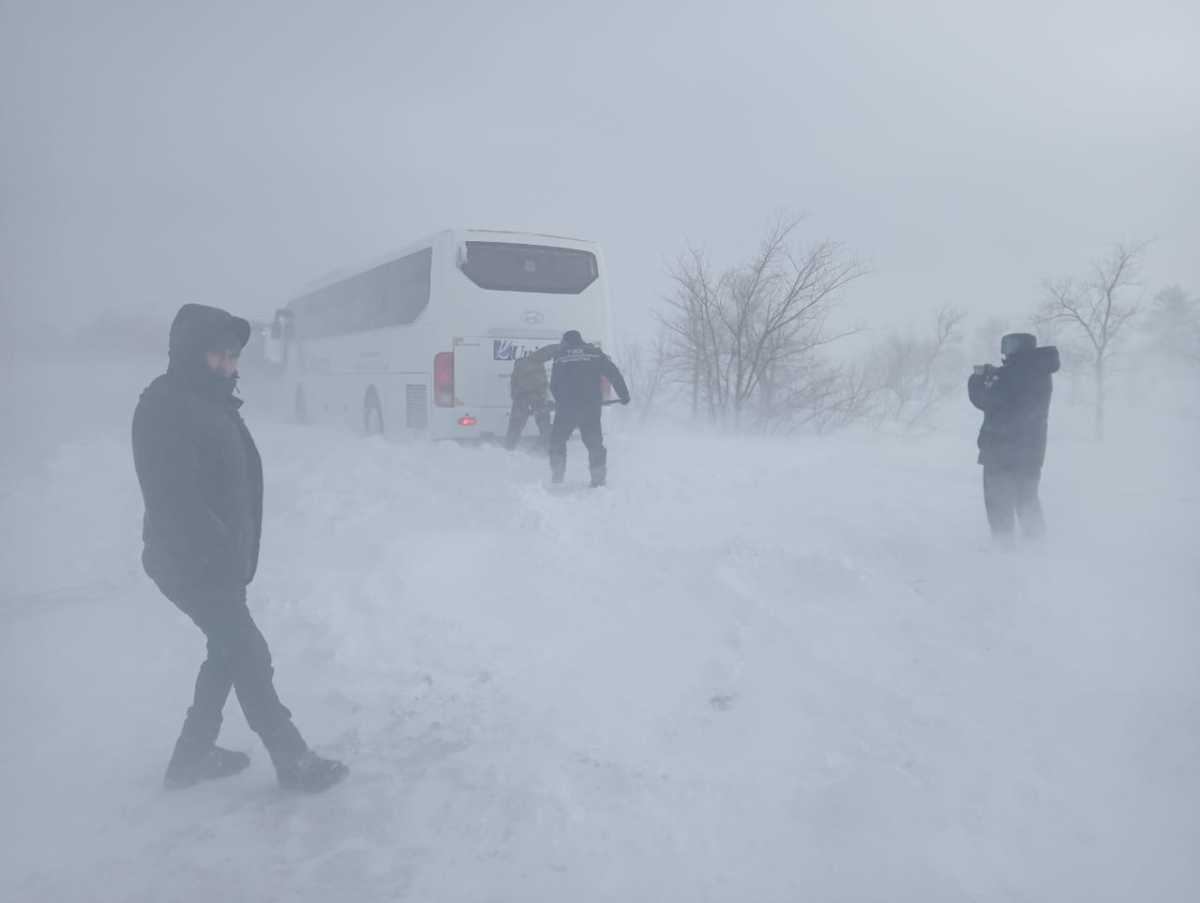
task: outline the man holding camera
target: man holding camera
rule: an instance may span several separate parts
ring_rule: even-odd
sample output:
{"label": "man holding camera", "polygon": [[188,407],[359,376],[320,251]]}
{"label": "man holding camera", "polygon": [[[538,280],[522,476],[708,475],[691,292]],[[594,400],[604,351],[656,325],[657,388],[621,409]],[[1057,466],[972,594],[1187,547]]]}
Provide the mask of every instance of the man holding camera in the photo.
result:
{"label": "man holding camera", "polygon": [[1002,366],[983,365],[976,367],[968,382],[968,398],[985,416],[978,440],[979,462],[983,467],[984,498],[989,524],[994,538],[1010,542],[1018,519],[1025,537],[1036,539],[1044,534],[1044,519],[1038,495],[1041,472],[1046,452],[1049,408],[1052,392],[1052,376],[1060,367],[1059,351],[1053,346],[1038,347],[1036,337],[1030,334],[1018,333],[1004,336],[1001,343]]}

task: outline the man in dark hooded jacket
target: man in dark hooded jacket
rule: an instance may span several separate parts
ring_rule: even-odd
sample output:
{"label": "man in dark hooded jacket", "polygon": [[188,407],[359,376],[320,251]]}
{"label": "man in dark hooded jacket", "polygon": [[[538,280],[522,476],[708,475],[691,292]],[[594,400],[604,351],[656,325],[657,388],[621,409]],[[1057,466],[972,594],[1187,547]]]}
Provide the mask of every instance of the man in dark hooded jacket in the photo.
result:
{"label": "man in dark hooded jacket", "polygon": [[236,773],[250,764],[247,755],[216,746],[224,705],[231,689],[235,690],[249,726],[260,735],[271,757],[282,787],[312,792],[323,790],[340,780],[349,771],[342,763],[320,757],[310,751],[275,692],[270,652],[247,607],[246,590],[257,569],[262,520],[263,482],[261,458],[239,411],[242,401],[234,396],[237,359],[251,335],[249,322],[216,308],[188,303],[180,309],[170,329],[168,369],[143,391],[134,414],[132,432],[134,461],[145,504],[143,565],[160,590],[206,634],[208,654],[197,676],[194,698],[166,772],[165,786],[174,789]]}
{"label": "man in dark hooded jacket", "polygon": [[549,445],[549,452],[553,483],[561,483],[565,477],[566,457],[566,443],[577,428],[588,451],[592,487],[605,486],[607,453],[603,443],[601,420],[605,381],[611,385],[622,404],[629,404],[630,395],[624,378],[610,358],[593,345],[585,344],[579,331],[572,330],[565,333],[554,357],[551,378],[551,391],[556,401],[556,409]]}
{"label": "man in dark hooded jacket", "polygon": [[994,536],[1001,539],[1011,538],[1018,518],[1024,535],[1033,539],[1044,533],[1044,520],[1038,493],[1041,473],[1046,453],[1049,408],[1052,394],[1052,376],[1060,367],[1059,351],[1053,346],[1038,347],[1036,337],[1029,334],[1009,334],[1002,339],[1001,350],[1003,362],[1002,367],[980,366],[968,380],[968,394],[971,402],[985,414],[978,440],[979,463],[983,465],[984,498],[989,524]]}

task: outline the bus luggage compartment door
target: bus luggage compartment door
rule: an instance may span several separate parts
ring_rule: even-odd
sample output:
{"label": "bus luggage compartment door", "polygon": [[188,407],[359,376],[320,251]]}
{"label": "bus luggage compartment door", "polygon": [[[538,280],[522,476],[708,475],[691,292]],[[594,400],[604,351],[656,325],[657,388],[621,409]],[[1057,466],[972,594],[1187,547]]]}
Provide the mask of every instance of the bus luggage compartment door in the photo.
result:
{"label": "bus luggage compartment door", "polygon": [[491,341],[486,338],[467,338],[456,340],[454,348],[454,381],[455,415],[457,423],[456,435],[462,438],[479,438],[489,435],[502,436],[507,424],[507,399],[499,397],[493,384],[503,381],[495,375],[491,359]]}

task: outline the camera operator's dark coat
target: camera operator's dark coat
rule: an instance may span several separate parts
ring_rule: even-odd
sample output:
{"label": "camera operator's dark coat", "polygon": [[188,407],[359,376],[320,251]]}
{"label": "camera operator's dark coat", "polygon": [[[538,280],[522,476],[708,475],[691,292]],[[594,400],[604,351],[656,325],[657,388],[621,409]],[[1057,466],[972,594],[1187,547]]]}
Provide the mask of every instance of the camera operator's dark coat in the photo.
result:
{"label": "camera operator's dark coat", "polygon": [[1049,408],[1052,391],[1052,375],[1059,370],[1060,358],[1056,347],[1046,346],[1008,356],[1001,367],[988,369],[982,374],[973,374],[968,380],[968,394],[971,402],[985,414],[978,440],[979,464],[992,468],[1039,472],[1045,460]]}
{"label": "camera operator's dark coat", "polygon": [[262,523],[263,481],[261,457],[238,410],[242,402],[233,396],[234,381],[208,369],[204,352],[224,346],[242,348],[250,333],[248,322],[216,308],[187,304],[181,309],[171,329],[169,368],[143,391],[135,411],[132,428],[134,461],[145,502],[143,563],[146,571],[165,591],[209,587],[243,587],[253,579],[257,566]]}

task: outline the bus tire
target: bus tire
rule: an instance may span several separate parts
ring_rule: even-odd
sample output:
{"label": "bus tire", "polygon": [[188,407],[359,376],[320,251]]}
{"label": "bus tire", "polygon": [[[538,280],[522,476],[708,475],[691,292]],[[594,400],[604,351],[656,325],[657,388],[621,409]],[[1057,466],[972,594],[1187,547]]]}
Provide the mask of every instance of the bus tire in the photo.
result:
{"label": "bus tire", "polygon": [[378,391],[375,386],[370,386],[365,395],[363,405],[363,431],[366,436],[384,435],[384,424],[381,400]]}
{"label": "bus tire", "polygon": [[294,398],[294,407],[293,416],[295,423],[303,425],[309,422],[307,401],[303,386],[297,385]]}

